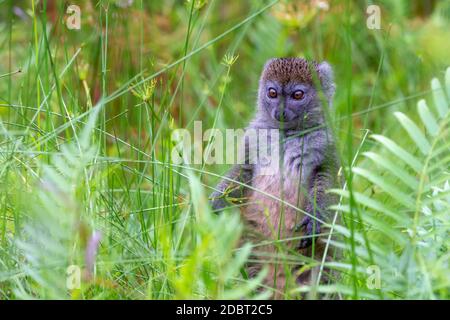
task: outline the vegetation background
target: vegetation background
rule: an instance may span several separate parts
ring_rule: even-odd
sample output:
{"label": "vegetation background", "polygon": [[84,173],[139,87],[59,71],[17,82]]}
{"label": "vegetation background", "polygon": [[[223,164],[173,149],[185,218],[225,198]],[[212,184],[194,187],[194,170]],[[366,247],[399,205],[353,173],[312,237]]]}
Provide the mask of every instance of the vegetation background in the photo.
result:
{"label": "vegetation background", "polygon": [[[271,291],[255,291],[262,278],[248,279],[244,267],[258,242],[237,247],[242,227],[236,209],[221,215],[212,215],[206,198],[228,166],[222,165],[172,165],[170,159],[174,145],[170,133],[177,128],[193,129],[193,121],[202,121],[203,128],[244,128],[253,114],[259,75],[265,61],[271,57],[298,56],[329,61],[335,69],[337,92],[329,123],[337,138],[345,184],[335,192],[342,196],[334,208],[342,217],[340,224],[333,225],[333,232],[343,236],[328,244],[341,250],[342,256],[333,262],[318,261],[284,250],[280,241],[280,256],[286,265],[301,264],[306,268],[320,265],[321,277],[325,267],[341,271],[330,283],[293,288],[283,293],[286,299],[329,297],[344,299],[449,299],[450,134],[449,129],[450,65],[450,1],[300,1],[140,0],[108,1],[0,0],[0,299],[44,298],[69,299],[212,299],[267,298]],[[73,3],[81,8],[81,30],[71,30],[66,25],[67,7]],[[381,8],[381,29],[368,29],[366,9],[372,3]]]}

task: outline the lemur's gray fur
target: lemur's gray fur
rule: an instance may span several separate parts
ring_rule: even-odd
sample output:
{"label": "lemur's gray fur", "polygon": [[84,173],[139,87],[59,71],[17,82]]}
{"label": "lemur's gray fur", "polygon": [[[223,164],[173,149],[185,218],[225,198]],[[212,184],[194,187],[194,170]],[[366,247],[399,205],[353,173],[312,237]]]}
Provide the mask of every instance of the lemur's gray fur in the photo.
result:
{"label": "lemur's gray fur", "polygon": [[[281,164],[270,174],[263,174],[266,164],[251,161],[247,151],[256,146],[245,140],[246,162],[234,166],[226,176],[231,180],[225,179],[219,183],[211,197],[213,209],[218,211],[234,203],[238,199],[244,202],[242,209],[243,219],[249,227],[249,233],[259,234],[259,239],[266,240],[294,237],[299,235],[306,236],[297,244],[288,244],[288,248],[295,249],[307,255],[314,240],[316,254],[321,254],[320,245],[313,235],[321,233],[321,221],[329,221],[330,215],[327,210],[333,200],[326,191],[336,184],[337,162],[333,140],[329,130],[326,126],[323,107],[323,98],[329,106],[335,91],[331,66],[327,62],[317,63],[298,58],[275,58],[267,62],[262,73],[259,84],[257,113],[246,130],[279,129],[281,156]],[[268,282],[274,282],[277,289],[283,289],[286,284],[285,273],[282,266],[271,264]],[[265,246],[266,251],[276,249]],[[280,198],[288,204],[283,204]]]}

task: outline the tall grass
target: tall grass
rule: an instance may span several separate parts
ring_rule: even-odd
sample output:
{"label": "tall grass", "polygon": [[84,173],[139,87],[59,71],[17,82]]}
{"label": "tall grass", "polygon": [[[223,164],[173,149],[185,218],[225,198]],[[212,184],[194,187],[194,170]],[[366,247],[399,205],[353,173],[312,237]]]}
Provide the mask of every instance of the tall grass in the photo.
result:
{"label": "tall grass", "polygon": [[[245,265],[254,258],[254,249],[263,243],[240,243],[244,228],[236,208],[217,216],[208,206],[208,194],[227,169],[226,165],[174,165],[171,158],[174,147],[172,132],[179,127],[193,130],[194,121],[202,120],[203,128],[244,128],[254,112],[259,73],[266,59],[276,56],[302,56],[331,62],[336,72],[337,92],[329,123],[336,137],[344,183],[341,189],[330,190],[341,197],[334,207],[337,219],[329,227],[339,238],[329,237],[328,250],[339,249],[341,255],[333,261],[315,260],[290,252],[264,258],[268,261],[281,258],[285,265],[321,266],[315,284],[290,289],[283,297],[359,299],[448,299],[450,283],[449,260],[449,123],[450,79],[448,47],[449,5],[444,1],[433,1],[431,7],[421,7],[420,1],[379,2],[382,9],[382,30],[366,29],[365,1],[332,1],[326,11],[304,1],[134,1],[130,6],[118,6],[116,1],[81,1],[81,30],[68,30],[64,23],[66,4],[59,1],[0,1],[0,298],[5,299],[36,298],[77,299],[210,299],[269,298],[272,288],[259,289],[266,269],[255,278],[248,278]],[[330,267],[340,274],[326,285],[319,282]]]}

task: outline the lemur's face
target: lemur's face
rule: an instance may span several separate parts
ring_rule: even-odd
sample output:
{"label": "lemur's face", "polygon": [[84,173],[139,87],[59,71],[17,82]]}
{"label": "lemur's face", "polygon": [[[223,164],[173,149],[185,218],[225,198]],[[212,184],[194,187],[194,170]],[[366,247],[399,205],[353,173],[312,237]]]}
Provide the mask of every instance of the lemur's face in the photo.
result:
{"label": "lemur's face", "polygon": [[264,84],[264,95],[262,103],[273,120],[282,123],[289,124],[293,122],[297,123],[302,121],[307,115],[307,111],[311,103],[315,98],[315,90],[310,84],[298,82],[291,82],[284,84],[274,80],[267,80]]}
{"label": "lemur's face", "polygon": [[317,117],[321,112],[321,106],[314,83],[316,79],[321,82],[324,92],[327,96],[331,97],[334,87],[331,75],[331,69],[327,63],[318,64],[314,62],[310,63],[304,59],[298,58],[278,58],[269,60],[264,69],[260,80],[259,97],[259,103],[260,109],[268,115],[274,123],[285,128],[301,127],[304,122],[308,121],[308,117]]}

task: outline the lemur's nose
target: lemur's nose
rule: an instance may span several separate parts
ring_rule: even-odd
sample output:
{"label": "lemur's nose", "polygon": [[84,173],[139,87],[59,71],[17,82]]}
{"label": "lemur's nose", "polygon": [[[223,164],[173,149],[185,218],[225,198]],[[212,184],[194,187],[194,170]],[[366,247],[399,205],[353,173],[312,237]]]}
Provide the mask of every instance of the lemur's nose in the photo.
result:
{"label": "lemur's nose", "polygon": [[276,120],[281,121],[286,121],[287,119],[287,115],[286,111],[277,110],[276,112],[275,110],[275,116]]}

